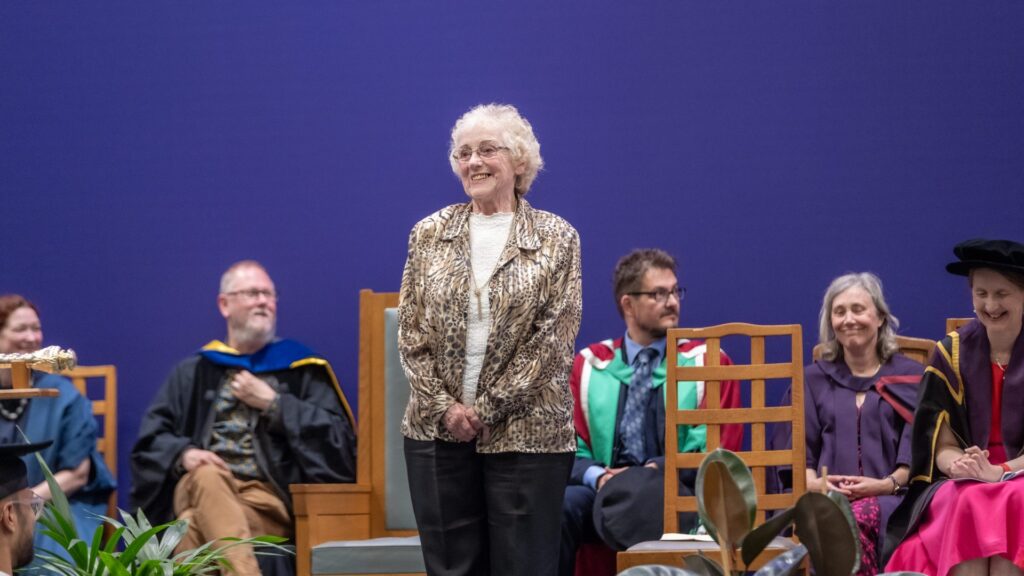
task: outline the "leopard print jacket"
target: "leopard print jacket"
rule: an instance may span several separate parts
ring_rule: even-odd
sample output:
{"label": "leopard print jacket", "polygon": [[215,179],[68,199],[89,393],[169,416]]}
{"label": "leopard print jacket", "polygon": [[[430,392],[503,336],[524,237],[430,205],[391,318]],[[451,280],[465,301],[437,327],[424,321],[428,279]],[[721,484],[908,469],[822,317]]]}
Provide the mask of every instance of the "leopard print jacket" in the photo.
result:
{"label": "leopard print jacket", "polygon": [[[490,300],[492,322],[474,407],[482,421],[492,429],[488,442],[477,441],[478,453],[520,452],[547,453],[576,451],[572,418],[572,398],[568,384],[582,309],[580,245],[578,233],[568,222],[553,214],[532,208],[525,200],[519,198],[510,236],[487,288]],[[416,223],[410,235],[399,303],[399,348],[402,364],[412,389],[402,424],[402,435],[415,440],[455,440],[441,421],[449,406],[461,401],[468,308],[471,298],[469,228],[470,203],[449,206]]]}

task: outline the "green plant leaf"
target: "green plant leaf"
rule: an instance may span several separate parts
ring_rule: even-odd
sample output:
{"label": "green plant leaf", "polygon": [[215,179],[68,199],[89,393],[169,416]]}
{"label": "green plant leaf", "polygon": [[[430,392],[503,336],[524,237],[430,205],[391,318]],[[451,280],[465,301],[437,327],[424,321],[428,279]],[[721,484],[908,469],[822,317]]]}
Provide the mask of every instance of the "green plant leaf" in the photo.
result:
{"label": "green plant leaf", "polygon": [[89,553],[89,548],[85,541],[75,537],[65,548],[70,555],[77,566],[81,568],[88,565]]}
{"label": "green plant leaf", "polygon": [[36,552],[36,557],[43,561],[46,566],[47,570],[63,575],[72,576],[78,576],[78,571],[65,557],[57,556],[48,550],[42,549]]}
{"label": "green plant leaf", "polygon": [[106,544],[104,551],[111,553],[116,552],[117,544],[120,540],[124,531],[124,527],[119,525],[111,535]]}
{"label": "green plant leaf", "polygon": [[[706,456],[698,470],[695,487],[698,501],[698,513],[708,532],[723,548],[728,547],[735,549],[752,527],[756,513],[757,501],[752,477],[748,468],[740,458],[730,451],[720,448],[713,451]],[[712,475],[710,485],[708,473],[712,470]]]}
{"label": "green plant leaf", "polygon": [[847,521],[855,546],[856,560],[853,572],[857,572],[860,568],[861,554],[859,534],[859,530],[848,499],[844,494],[829,490],[826,495],[839,507]]}
{"label": "green plant leaf", "polygon": [[816,576],[848,576],[854,572],[859,564],[859,538],[851,530],[841,505],[828,496],[810,491],[799,498],[795,507],[795,531],[801,542],[808,550]]}
{"label": "green plant leaf", "polygon": [[72,516],[62,514],[55,502],[52,500],[47,503],[40,521],[45,526],[60,536],[60,541],[65,548],[70,547],[73,541],[78,537],[76,528],[71,520]]}
{"label": "green plant leaf", "polygon": [[[71,518],[70,506],[66,496],[56,480],[51,470],[39,451],[33,454],[40,466],[49,488],[51,492],[51,499],[49,505],[54,505],[64,518]],[[20,427],[16,427],[24,440],[28,443],[32,442]]]}
{"label": "green plant leaf", "polygon": [[[121,554],[120,557],[125,564],[133,563],[143,547],[150,542],[151,539],[161,531],[167,528],[167,524],[151,528],[137,535],[132,536],[125,549]],[[140,561],[147,560],[144,558],[140,558]]]}
{"label": "green plant leaf", "polygon": [[[188,530],[188,522],[184,520],[177,520],[167,524],[162,536],[155,537],[145,544],[139,553],[139,558],[143,560],[152,559],[164,559],[172,557],[177,546]],[[139,526],[148,525],[148,520]]]}
{"label": "green plant leaf", "polygon": [[721,548],[735,550],[752,527],[752,519],[745,508],[745,499],[726,465],[721,460],[713,460],[700,467],[703,475],[698,478],[697,494],[703,505],[702,518],[706,518],[709,533],[713,527]]}
{"label": "green plant leaf", "polygon": [[88,558],[86,568],[87,573],[92,574],[95,572],[95,568],[99,562],[99,552],[103,550],[103,535],[104,529],[102,524],[95,529],[91,546],[88,551]]}
{"label": "green plant leaf", "polygon": [[[257,555],[294,553],[281,545],[288,540],[274,536],[262,536],[244,539],[232,538],[226,546],[214,549],[211,543],[206,543],[193,550],[176,555],[174,550],[187,530],[188,524],[186,519],[153,526],[140,509],[135,517],[120,509],[122,522],[102,515],[105,524],[116,528],[108,542],[103,542],[103,526],[96,529],[89,542],[80,538],[74,525],[66,497],[53,479],[53,474],[37,454],[54,496],[39,521],[44,528],[41,532],[49,537],[70,555],[71,561],[42,549],[38,555],[44,569],[62,576],[172,576],[212,576],[227,564],[223,552],[232,546],[251,545]],[[124,542],[124,552],[117,552],[118,542]]]}
{"label": "green plant leaf", "polygon": [[741,544],[741,557],[745,565],[749,566],[771,542],[774,538],[778,536],[792,523],[795,516],[795,507],[791,507],[778,513],[761,525],[756,527],[746,535]]}
{"label": "green plant leaf", "polygon": [[[250,540],[254,542],[258,542],[268,544],[281,544],[285,543],[289,541],[289,539],[284,537],[272,535],[263,535],[259,536],[253,537]],[[285,547],[281,549],[287,550]]]}
{"label": "green plant leaf", "polygon": [[723,576],[723,569],[715,562],[702,554],[687,556],[683,558],[684,564],[688,570],[701,576]]}
{"label": "green plant leaf", "polygon": [[799,545],[773,559],[756,572],[754,576],[787,576],[794,573],[798,570],[803,559],[807,556],[808,552],[807,548],[803,545]]}
{"label": "green plant leaf", "polygon": [[110,572],[111,576],[132,576],[126,567],[121,564],[121,559],[117,556],[103,551],[99,553],[100,560],[103,564]]}

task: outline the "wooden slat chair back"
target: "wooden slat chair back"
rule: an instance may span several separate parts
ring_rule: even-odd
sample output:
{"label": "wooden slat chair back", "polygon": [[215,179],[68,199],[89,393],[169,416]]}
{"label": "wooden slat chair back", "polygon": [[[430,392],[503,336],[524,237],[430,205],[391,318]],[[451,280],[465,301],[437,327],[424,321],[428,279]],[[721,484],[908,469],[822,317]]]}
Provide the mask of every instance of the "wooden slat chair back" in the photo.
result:
{"label": "wooden slat chair back", "polygon": [[[758,506],[755,525],[765,522],[765,511],[790,507],[806,491],[806,477],[802,474],[793,474],[794,484],[792,492],[784,494],[767,494],[769,467],[791,466],[793,470],[805,470],[802,331],[800,325],[765,326],[739,323],[732,323],[707,328],[675,329],[668,330],[668,349],[672,349],[680,339],[700,339],[706,342],[705,366],[680,366],[673,354],[668,357],[666,378],[665,491],[664,529],[666,533],[678,532],[678,512],[697,512],[697,497],[677,495],[678,469],[698,469],[706,454],[690,453],[677,454],[677,425],[706,425],[706,447],[709,452],[721,446],[721,426],[740,423],[749,429],[750,448],[737,453],[751,469],[757,493]],[[683,556],[701,553],[714,557],[718,546],[701,543],[658,541],[639,544],[617,555],[618,570],[644,564],[664,564],[681,566]],[[706,407],[698,410],[673,410],[677,404],[677,383],[683,381],[704,381]],[[748,337],[750,344],[749,364],[720,365],[721,339],[734,336]],[[721,382],[738,379],[743,387],[749,385],[750,407],[721,409],[720,398]],[[769,450],[767,426],[782,422],[790,423],[793,431],[793,447],[787,450]],[[788,381],[793,391],[790,405],[766,406],[766,380]],[[766,338],[788,339],[788,362],[768,363],[766,357]],[[786,539],[761,555],[753,566],[757,566],[793,544]]]}
{"label": "wooden slat chair back", "polygon": [[[899,347],[899,352],[905,356],[926,366],[936,345],[936,341],[928,339],[902,336],[897,336],[896,340]],[[819,343],[812,349],[812,356],[814,360],[820,360],[825,345]]]}
{"label": "wooden slat chair back", "polygon": [[[359,374],[357,428],[357,471],[355,484],[291,485],[296,515],[297,574],[355,574],[335,567],[347,563],[334,561],[345,554],[386,553],[399,565],[402,559],[419,557],[418,544],[413,551],[407,541],[395,542],[393,547],[375,540],[372,546],[363,546],[361,542],[382,538],[416,536],[409,494],[400,424],[408,398],[409,386],[399,361],[397,346],[397,319],[398,293],[383,293],[363,289],[360,293],[360,315]],[[418,571],[398,571],[373,573],[414,574]]]}
{"label": "wooden slat chair back", "polygon": [[974,317],[967,317],[965,318],[947,318],[946,320],[945,333],[948,334],[952,332],[969,323],[975,319]]}
{"label": "wooden slat chair back", "polygon": [[[736,452],[751,469],[758,496],[757,525],[765,520],[765,511],[790,507],[805,490],[805,478],[794,473],[794,491],[786,494],[766,494],[767,467],[792,465],[794,470],[805,469],[802,342],[800,325],[764,326],[734,323],[708,328],[669,330],[670,343],[683,338],[704,340],[707,347],[706,359],[708,365],[701,367],[681,367],[670,361],[667,368],[667,382],[690,381],[705,381],[707,409],[698,410],[667,410],[665,423],[674,431],[676,424],[707,426],[707,451],[721,447],[720,436],[721,426],[727,424],[750,424],[750,449]],[[722,338],[736,335],[748,336],[750,340],[750,363],[746,365],[719,366],[719,357]],[[720,409],[720,387],[723,380],[737,380],[750,384],[750,407],[733,409]],[[666,482],[666,532],[678,532],[677,512],[697,512],[696,497],[668,496],[676,488]],[[793,448],[789,450],[768,450],[766,423],[791,422],[793,426]],[[766,405],[765,382],[769,380],[790,380],[793,392],[791,405],[770,407]],[[775,336],[790,338],[790,361],[783,363],[766,363],[765,338]],[[666,458],[666,477],[675,478],[678,468],[698,468],[705,455],[689,453]],[[666,455],[677,452],[676,434],[666,434]],[[676,386],[667,386],[666,406],[676,406]]]}
{"label": "wooden slat chair back", "polygon": [[[80,394],[90,400],[93,414],[97,421],[97,450],[101,453],[108,468],[113,476],[117,478],[117,374],[115,365],[98,365],[96,366],[78,366],[61,374],[70,379]],[[117,511],[117,493],[113,490],[109,498],[107,515],[112,518],[119,518]]]}

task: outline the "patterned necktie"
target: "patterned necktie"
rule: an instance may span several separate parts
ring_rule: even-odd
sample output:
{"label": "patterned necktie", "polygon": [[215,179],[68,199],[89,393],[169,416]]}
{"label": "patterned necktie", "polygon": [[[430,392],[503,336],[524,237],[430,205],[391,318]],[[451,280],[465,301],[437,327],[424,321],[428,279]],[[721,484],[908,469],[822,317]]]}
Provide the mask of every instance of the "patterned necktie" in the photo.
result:
{"label": "patterned necktie", "polygon": [[621,423],[621,435],[624,449],[623,458],[638,466],[646,461],[645,432],[645,419],[649,399],[652,389],[651,384],[652,380],[653,360],[657,353],[655,349],[645,348],[638,353],[634,361],[634,373],[628,390]]}

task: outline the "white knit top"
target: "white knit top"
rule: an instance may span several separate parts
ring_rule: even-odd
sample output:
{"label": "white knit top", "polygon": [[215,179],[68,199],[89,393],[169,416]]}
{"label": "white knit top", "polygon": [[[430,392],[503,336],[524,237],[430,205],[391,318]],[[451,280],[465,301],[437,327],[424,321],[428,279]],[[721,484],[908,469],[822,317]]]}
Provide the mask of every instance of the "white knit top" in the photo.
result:
{"label": "white knit top", "polygon": [[469,219],[469,232],[471,265],[476,287],[480,289],[480,306],[478,307],[475,293],[471,289],[468,310],[466,345],[466,353],[463,383],[463,404],[468,407],[474,405],[479,377],[485,357],[491,322],[489,303],[488,284],[507,241],[515,213],[498,213],[491,215],[471,213]]}

